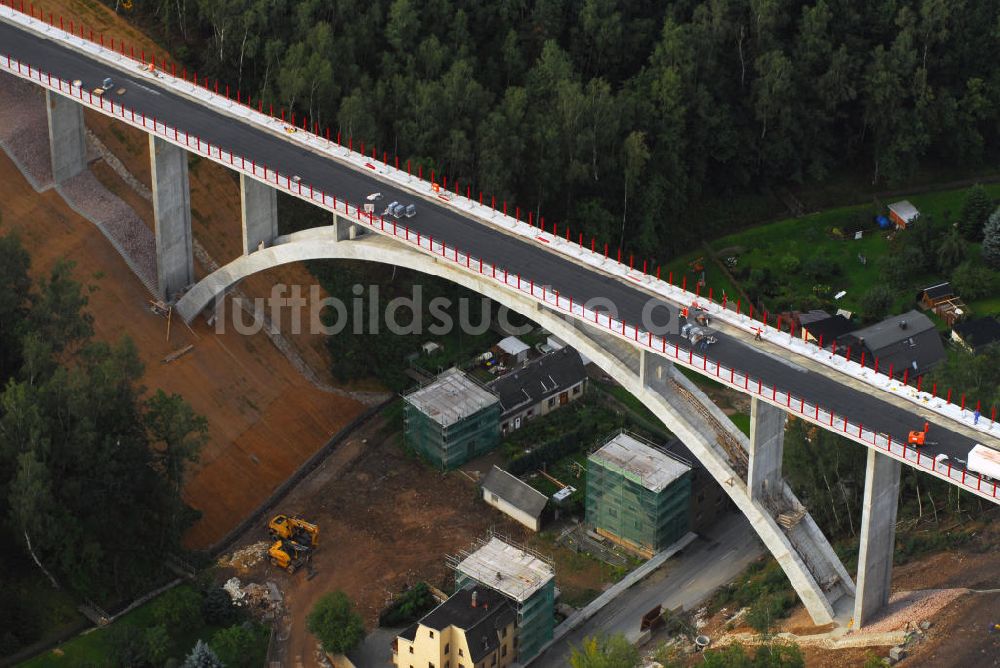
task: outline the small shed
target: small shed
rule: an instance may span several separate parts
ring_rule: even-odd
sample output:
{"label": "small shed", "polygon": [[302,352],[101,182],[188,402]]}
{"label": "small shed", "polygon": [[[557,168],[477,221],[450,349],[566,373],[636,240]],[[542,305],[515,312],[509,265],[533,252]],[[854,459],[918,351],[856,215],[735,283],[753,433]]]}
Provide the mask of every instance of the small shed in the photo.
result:
{"label": "small shed", "polygon": [[955,295],[950,283],[944,282],[926,288],[917,294],[917,300],[923,310],[931,310],[945,321],[948,326],[952,327],[968,313],[968,309],[960,297]]}
{"label": "small shed", "polygon": [[897,229],[905,229],[917,220],[920,214],[914,205],[907,200],[896,202],[888,205],[889,217],[895,225]]}
{"label": "small shed", "polygon": [[508,472],[494,465],[484,478],[482,483],[483,499],[490,505],[498,509],[535,532],[540,530],[542,513],[547,503],[547,497]]}
{"label": "small shed", "polygon": [[943,282],[925,288],[917,294],[917,300],[924,310],[931,309],[943,302],[954,297],[954,292],[949,282]]}
{"label": "small shed", "polygon": [[497,343],[494,351],[504,362],[510,366],[518,365],[527,361],[529,346],[514,336],[508,336]]}

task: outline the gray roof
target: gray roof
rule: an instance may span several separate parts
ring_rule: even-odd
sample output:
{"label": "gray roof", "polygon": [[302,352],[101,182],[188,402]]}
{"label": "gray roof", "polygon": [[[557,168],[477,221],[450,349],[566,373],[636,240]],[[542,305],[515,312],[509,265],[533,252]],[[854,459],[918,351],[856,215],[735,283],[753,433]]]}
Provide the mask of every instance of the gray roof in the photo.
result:
{"label": "gray roof", "polygon": [[618,471],[627,478],[635,480],[645,488],[658,493],[693,469],[689,465],[647,443],[643,443],[634,436],[626,432],[621,432],[589,456],[589,460],[612,470]]}
{"label": "gray roof", "polygon": [[482,483],[482,487],[517,508],[536,518],[540,515],[547,502],[547,497],[543,494],[511,474],[494,465],[484,478]]}
{"label": "gray roof", "polygon": [[497,402],[497,397],[481,385],[456,368],[451,368],[440,374],[434,381],[411,392],[404,397],[406,401],[443,427],[447,427]]}
{"label": "gray roof", "polygon": [[909,222],[915,217],[919,216],[919,212],[914,205],[907,200],[903,200],[888,205],[889,210],[897,214],[905,221]]}
{"label": "gray roof", "polygon": [[586,372],[579,354],[569,346],[540,357],[520,368],[492,381],[487,386],[499,396],[504,415],[521,410],[572,387],[586,378]]}
{"label": "gray roof", "polygon": [[509,355],[515,356],[526,351],[530,350],[529,346],[516,337],[514,336],[509,336],[499,341],[496,346]]}
{"label": "gray roof", "polygon": [[941,338],[930,319],[920,311],[912,310],[904,314],[892,316],[881,322],[853,332],[844,339],[844,345],[851,345],[852,340],[864,347],[870,356],[878,357],[882,369],[887,370],[891,363],[899,373],[906,367],[918,373],[925,372],[946,356]]}
{"label": "gray roof", "polygon": [[831,315],[825,311],[821,310],[811,310],[807,312],[803,312],[798,315],[800,325],[804,326],[818,321],[825,320],[831,317]]}

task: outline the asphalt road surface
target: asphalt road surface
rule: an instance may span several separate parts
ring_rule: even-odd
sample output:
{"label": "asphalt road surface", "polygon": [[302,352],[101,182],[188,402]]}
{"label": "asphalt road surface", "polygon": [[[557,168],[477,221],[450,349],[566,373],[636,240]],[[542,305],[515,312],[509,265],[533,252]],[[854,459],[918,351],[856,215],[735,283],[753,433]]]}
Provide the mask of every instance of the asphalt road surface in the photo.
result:
{"label": "asphalt road surface", "polygon": [[[379,190],[387,201],[416,202],[419,215],[407,220],[411,229],[444,242],[541,285],[548,285],[581,304],[598,297],[610,299],[625,322],[642,323],[643,307],[652,297],[635,287],[590,270],[531,243],[522,241],[450,210],[387,185],[376,178],[309,151],[281,137],[243,123],[212,108],[157,87],[156,83],[108,66],[89,57],[0,21],[0,55],[8,55],[63,80],[81,80],[85,89],[94,89],[109,75],[115,80],[114,88],[125,87],[125,95],[115,99],[150,117],[198,136],[212,144],[255,160],[287,175],[299,174],[303,182],[355,203],[363,202],[366,195]],[[719,342],[709,349],[710,357],[726,366],[736,368],[805,400],[816,403],[870,429],[891,435],[895,442],[904,442],[909,431],[921,428],[927,418],[877,398],[878,390],[860,391],[817,372],[790,365],[735,338],[719,334]],[[975,441],[931,420],[934,445],[925,446],[925,454],[942,453],[964,460]],[[667,338],[683,346],[684,340],[675,335]]]}
{"label": "asphalt road surface", "polygon": [[536,666],[568,666],[573,647],[581,647],[584,638],[598,634],[622,634],[633,641],[639,635],[641,616],[658,605],[671,610],[681,606],[686,610],[696,609],[718,588],[730,582],[752,562],[765,552],[746,517],[739,513],[733,512],[724,517],[708,534],[699,537],[680,554],[670,559],[658,570],[611,602],[591,618],[555,643],[532,663]]}

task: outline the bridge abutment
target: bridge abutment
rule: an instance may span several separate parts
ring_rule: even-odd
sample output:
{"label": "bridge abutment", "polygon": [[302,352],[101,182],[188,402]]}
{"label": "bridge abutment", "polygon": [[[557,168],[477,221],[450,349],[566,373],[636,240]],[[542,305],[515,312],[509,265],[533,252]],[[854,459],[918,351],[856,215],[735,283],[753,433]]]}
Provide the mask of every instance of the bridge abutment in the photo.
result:
{"label": "bridge abutment", "polygon": [[244,256],[264,246],[270,245],[278,235],[277,206],[277,190],[242,173],[240,177],[241,197],[241,212]]}
{"label": "bridge abutment", "polygon": [[86,150],[86,132],[82,106],[76,102],[46,89],[46,104],[52,173],[55,184],[59,184],[82,172],[87,167]]}
{"label": "bridge abutment", "polygon": [[751,402],[750,445],[749,449],[748,486],[751,499],[758,501],[770,494],[780,494],[782,486],[782,461],[785,425],[787,416],[784,410],[753,397]]}
{"label": "bridge abutment", "polygon": [[194,282],[193,248],[187,154],[184,149],[150,135],[149,144],[151,167],[157,261],[158,289],[160,298],[168,301]]}
{"label": "bridge abutment", "polygon": [[901,462],[873,450],[868,450],[864,495],[854,613],[854,627],[861,627],[870,621],[874,615],[888,603],[890,593],[901,468]]}

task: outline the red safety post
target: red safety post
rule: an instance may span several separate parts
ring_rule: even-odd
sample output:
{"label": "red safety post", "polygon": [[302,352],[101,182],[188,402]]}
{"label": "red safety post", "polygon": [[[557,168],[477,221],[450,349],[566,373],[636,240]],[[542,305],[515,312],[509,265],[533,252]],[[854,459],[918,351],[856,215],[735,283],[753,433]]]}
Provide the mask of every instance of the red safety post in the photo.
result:
{"label": "red safety post", "polygon": [[865,367],[866,355],[866,351],[863,350],[861,355],[860,364],[863,368]]}
{"label": "red safety post", "polygon": [[907,367],[904,371],[903,381],[904,385],[908,385],[909,373],[910,369]]}
{"label": "red safety post", "polygon": [[961,396],[961,410],[963,411],[965,410],[966,396],[964,393]]}

